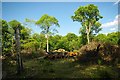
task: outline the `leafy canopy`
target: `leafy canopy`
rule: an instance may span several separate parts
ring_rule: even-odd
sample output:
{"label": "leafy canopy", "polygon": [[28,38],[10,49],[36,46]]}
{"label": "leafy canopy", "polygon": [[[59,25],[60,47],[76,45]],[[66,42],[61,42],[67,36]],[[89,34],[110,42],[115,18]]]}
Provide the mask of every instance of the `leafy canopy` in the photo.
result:
{"label": "leafy canopy", "polygon": [[71,17],[73,20],[74,21],[82,22],[83,27],[84,26],[89,24],[90,21],[92,24],[93,24],[101,18],[102,18],[102,17],[99,12],[98,7],[92,4],[90,4],[86,6],[80,6],[74,13],[75,15]]}
{"label": "leafy canopy", "polygon": [[86,6],[80,6],[74,13],[75,15],[71,17],[73,20],[73,21],[77,21],[82,23],[80,24],[88,29],[91,27],[93,27],[95,31],[96,32],[100,32],[98,31],[102,30],[97,28],[101,26],[101,24],[97,21],[102,18],[102,17],[99,12],[98,7],[92,4],[90,4]]}
{"label": "leafy canopy", "polygon": [[55,29],[50,28],[50,26],[54,26],[54,25],[59,27],[60,26],[57,19],[55,17],[47,15],[48,14],[44,14],[35,24],[39,26],[40,26],[40,27],[43,31],[41,32],[47,34],[52,32],[56,32],[58,31],[54,28]]}
{"label": "leafy canopy", "polygon": [[9,24],[14,30],[19,27],[21,29],[22,28],[21,23],[16,20],[13,20],[9,22]]}

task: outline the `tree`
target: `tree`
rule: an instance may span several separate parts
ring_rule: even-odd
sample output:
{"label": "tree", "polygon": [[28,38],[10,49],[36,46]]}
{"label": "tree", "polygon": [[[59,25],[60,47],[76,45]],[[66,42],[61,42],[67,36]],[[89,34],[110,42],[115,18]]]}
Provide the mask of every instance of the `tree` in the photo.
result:
{"label": "tree", "polygon": [[103,42],[112,44],[117,45],[118,45],[119,39],[118,35],[119,37],[119,32],[113,32],[111,33],[106,34],[108,35],[102,34],[98,34],[98,35],[94,37],[94,40]]}
{"label": "tree", "polygon": [[65,36],[67,39],[68,44],[66,45],[68,45],[68,49],[69,51],[73,51],[74,49],[78,49],[78,44],[77,46],[78,40],[78,36],[73,33],[69,33]]}
{"label": "tree", "polygon": [[53,35],[55,36],[50,36],[49,40],[50,39],[49,43],[50,43],[49,47],[50,45],[50,50],[55,50],[60,48],[56,45],[60,43],[59,42],[62,37],[61,35]]}
{"label": "tree", "polygon": [[69,51],[69,44],[68,46],[69,43],[66,36],[65,36],[61,38],[56,45],[57,49],[60,49],[61,48],[66,50]]}
{"label": "tree", "polygon": [[117,46],[119,39],[118,35],[119,37],[118,32],[111,32],[113,33],[108,33],[107,36],[107,42],[114,44],[116,44]]}
{"label": "tree", "polygon": [[9,53],[11,49],[11,45],[10,42],[11,38],[9,37],[12,37],[8,34],[10,33],[8,29],[10,29],[8,27],[8,23],[4,20],[2,20],[2,48],[3,54],[8,54]]}
{"label": "tree", "polygon": [[76,35],[73,33],[68,33],[66,36],[68,40],[68,41],[72,41],[73,39],[76,40],[77,40],[77,35]]}
{"label": "tree", "polygon": [[21,38],[20,36],[21,40],[25,40],[29,39],[32,29],[31,29],[27,27],[21,26],[22,28],[20,34]]}
{"label": "tree", "polygon": [[44,43],[43,37],[42,39],[41,36],[39,34],[35,33],[32,35],[32,37],[34,40],[35,45],[34,43],[35,49],[36,51],[43,46],[42,43],[41,39],[42,40],[43,40]]}
{"label": "tree", "polygon": [[49,47],[48,42],[49,44],[48,39],[49,35],[54,33],[55,32],[59,32],[56,30],[57,29],[50,27],[55,25],[59,27],[59,25],[58,21],[55,17],[47,15],[48,14],[46,14],[42,16],[35,24],[39,26],[40,26],[41,30],[42,28],[42,33],[46,34],[47,44],[47,52],[49,52]]}
{"label": "tree", "polygon": [[9,25],[13,28],[15,36],[16,46],[17,60],[17,70],[18,74],[22,72],[23,70],[23,65],[21,56],[20,51],[20,31],[22,27],[20,22],[16,21],[17,20],[13,20],[9,22]]}
{"label": "tree", "polygon": [[87,35],[87,41],[89,45],[90,39],[89,41],[89,36],[91,31],[91,27],[92,28],[96,29],[96,27],[100,27],[102,25],[97,21],[100,21],[98,20],[102,18],[102,17],[99,12],[98,7],[92,4],[90,4],[86,6],[80,6],[74,13],[75,15],[70,18],[74,19],[72,20],[75,21],[81,22],[81,24],[84,28],[85,26],[85,31]]}
{"label": "tree", "polygon": [[108,37],[104,34],[99,34],[93,38],[97,41],[106,42],[107,38]]}

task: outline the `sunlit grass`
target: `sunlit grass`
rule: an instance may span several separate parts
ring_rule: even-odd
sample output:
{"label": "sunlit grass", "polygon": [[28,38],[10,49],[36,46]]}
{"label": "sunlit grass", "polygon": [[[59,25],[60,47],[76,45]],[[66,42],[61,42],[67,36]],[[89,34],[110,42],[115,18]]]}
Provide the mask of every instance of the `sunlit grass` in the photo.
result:
{"label": "sunlit grass", "polygon": [[[32,59],[30,60],[26,60],[28,61],[24,62],[24,69],[25,67],[23,74],[22,74],[18,76],[14,75],[16,74],[9,75],[8,73],[8,77],[12,77],[25,78],[107,78],[105,77],[110,78],[118,78],[119,74],[119,73],[115,67],[103,65],[84,65],[77,62],[73,62],[72,59],[63,59],[53,60],[37,59]],[[9,66],[9,71],[11,71],[12,67],[14,71],[15,71],[15,65],[10,67]],[[12,73],[16,73],[14,72],[12,72]]]}

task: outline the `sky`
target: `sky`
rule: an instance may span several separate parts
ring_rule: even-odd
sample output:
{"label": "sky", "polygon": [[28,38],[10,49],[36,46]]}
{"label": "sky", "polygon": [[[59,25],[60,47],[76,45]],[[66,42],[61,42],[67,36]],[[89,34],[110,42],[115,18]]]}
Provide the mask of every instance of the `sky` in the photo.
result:
{"label": "sky", "polygon": [[[9,22],[10,21],[15,19],[22,23],[26,22],[25,21],[25,18],[27,18],[35,20],[39,20],[42,15],[47,14],[51,16],[53,16],[58,19],[60,26],[60,28],[57,28],[59,36],[60,35],[66,35],[66,34],[71,32],[72,33],[76,33],[74,34],[79,35],[79,30],[81,26],[81,23],[79,22],[73,22],[72,18],[70,17],[74,15],[74,11],[78,9],[79,6],[84,6],[89,4],[93,4],[97,6],[100,12],[100,13],[103,17],[100,21],[102,25],[101,27],[104,28],[99,32],[102,33],[106,34],[108,33],[118,31],[118,16],[120,16],[118,13],[118,4],[117,4],[114,2],[3,2],[2,5],[2,19],[3,19]],[[33,33],[40,33],[41,31],[41,30],[38,26],[32,25],[28,27],[33,29]]]}
{"label": "sky", "polygon": [[120,0],[2,0],[2,2],[92,2],[90,1],[95,2],[116,2],[120,1]]}

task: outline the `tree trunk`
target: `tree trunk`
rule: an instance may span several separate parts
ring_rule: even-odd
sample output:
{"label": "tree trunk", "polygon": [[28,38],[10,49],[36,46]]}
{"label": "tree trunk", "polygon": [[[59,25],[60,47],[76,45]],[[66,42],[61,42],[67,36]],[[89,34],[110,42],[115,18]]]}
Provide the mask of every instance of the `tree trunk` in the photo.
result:
{"label": "tree trunk", "polygon": [[17,73],[20,74],[23,70],[23,66],[22,59],[20,53],[20,37],[19,28],[16,28],[15,33],[16,46],[17,59]]}
{"label": "tree trunk", "polygon": [[49,52],[49,45],[48,38],[48,34],[47,36],[47,52]]}
{"label": "tree trunk", "polygon": [[87,30],[87,37],[88,45],[90,41],[89,38],[89,30]]}

